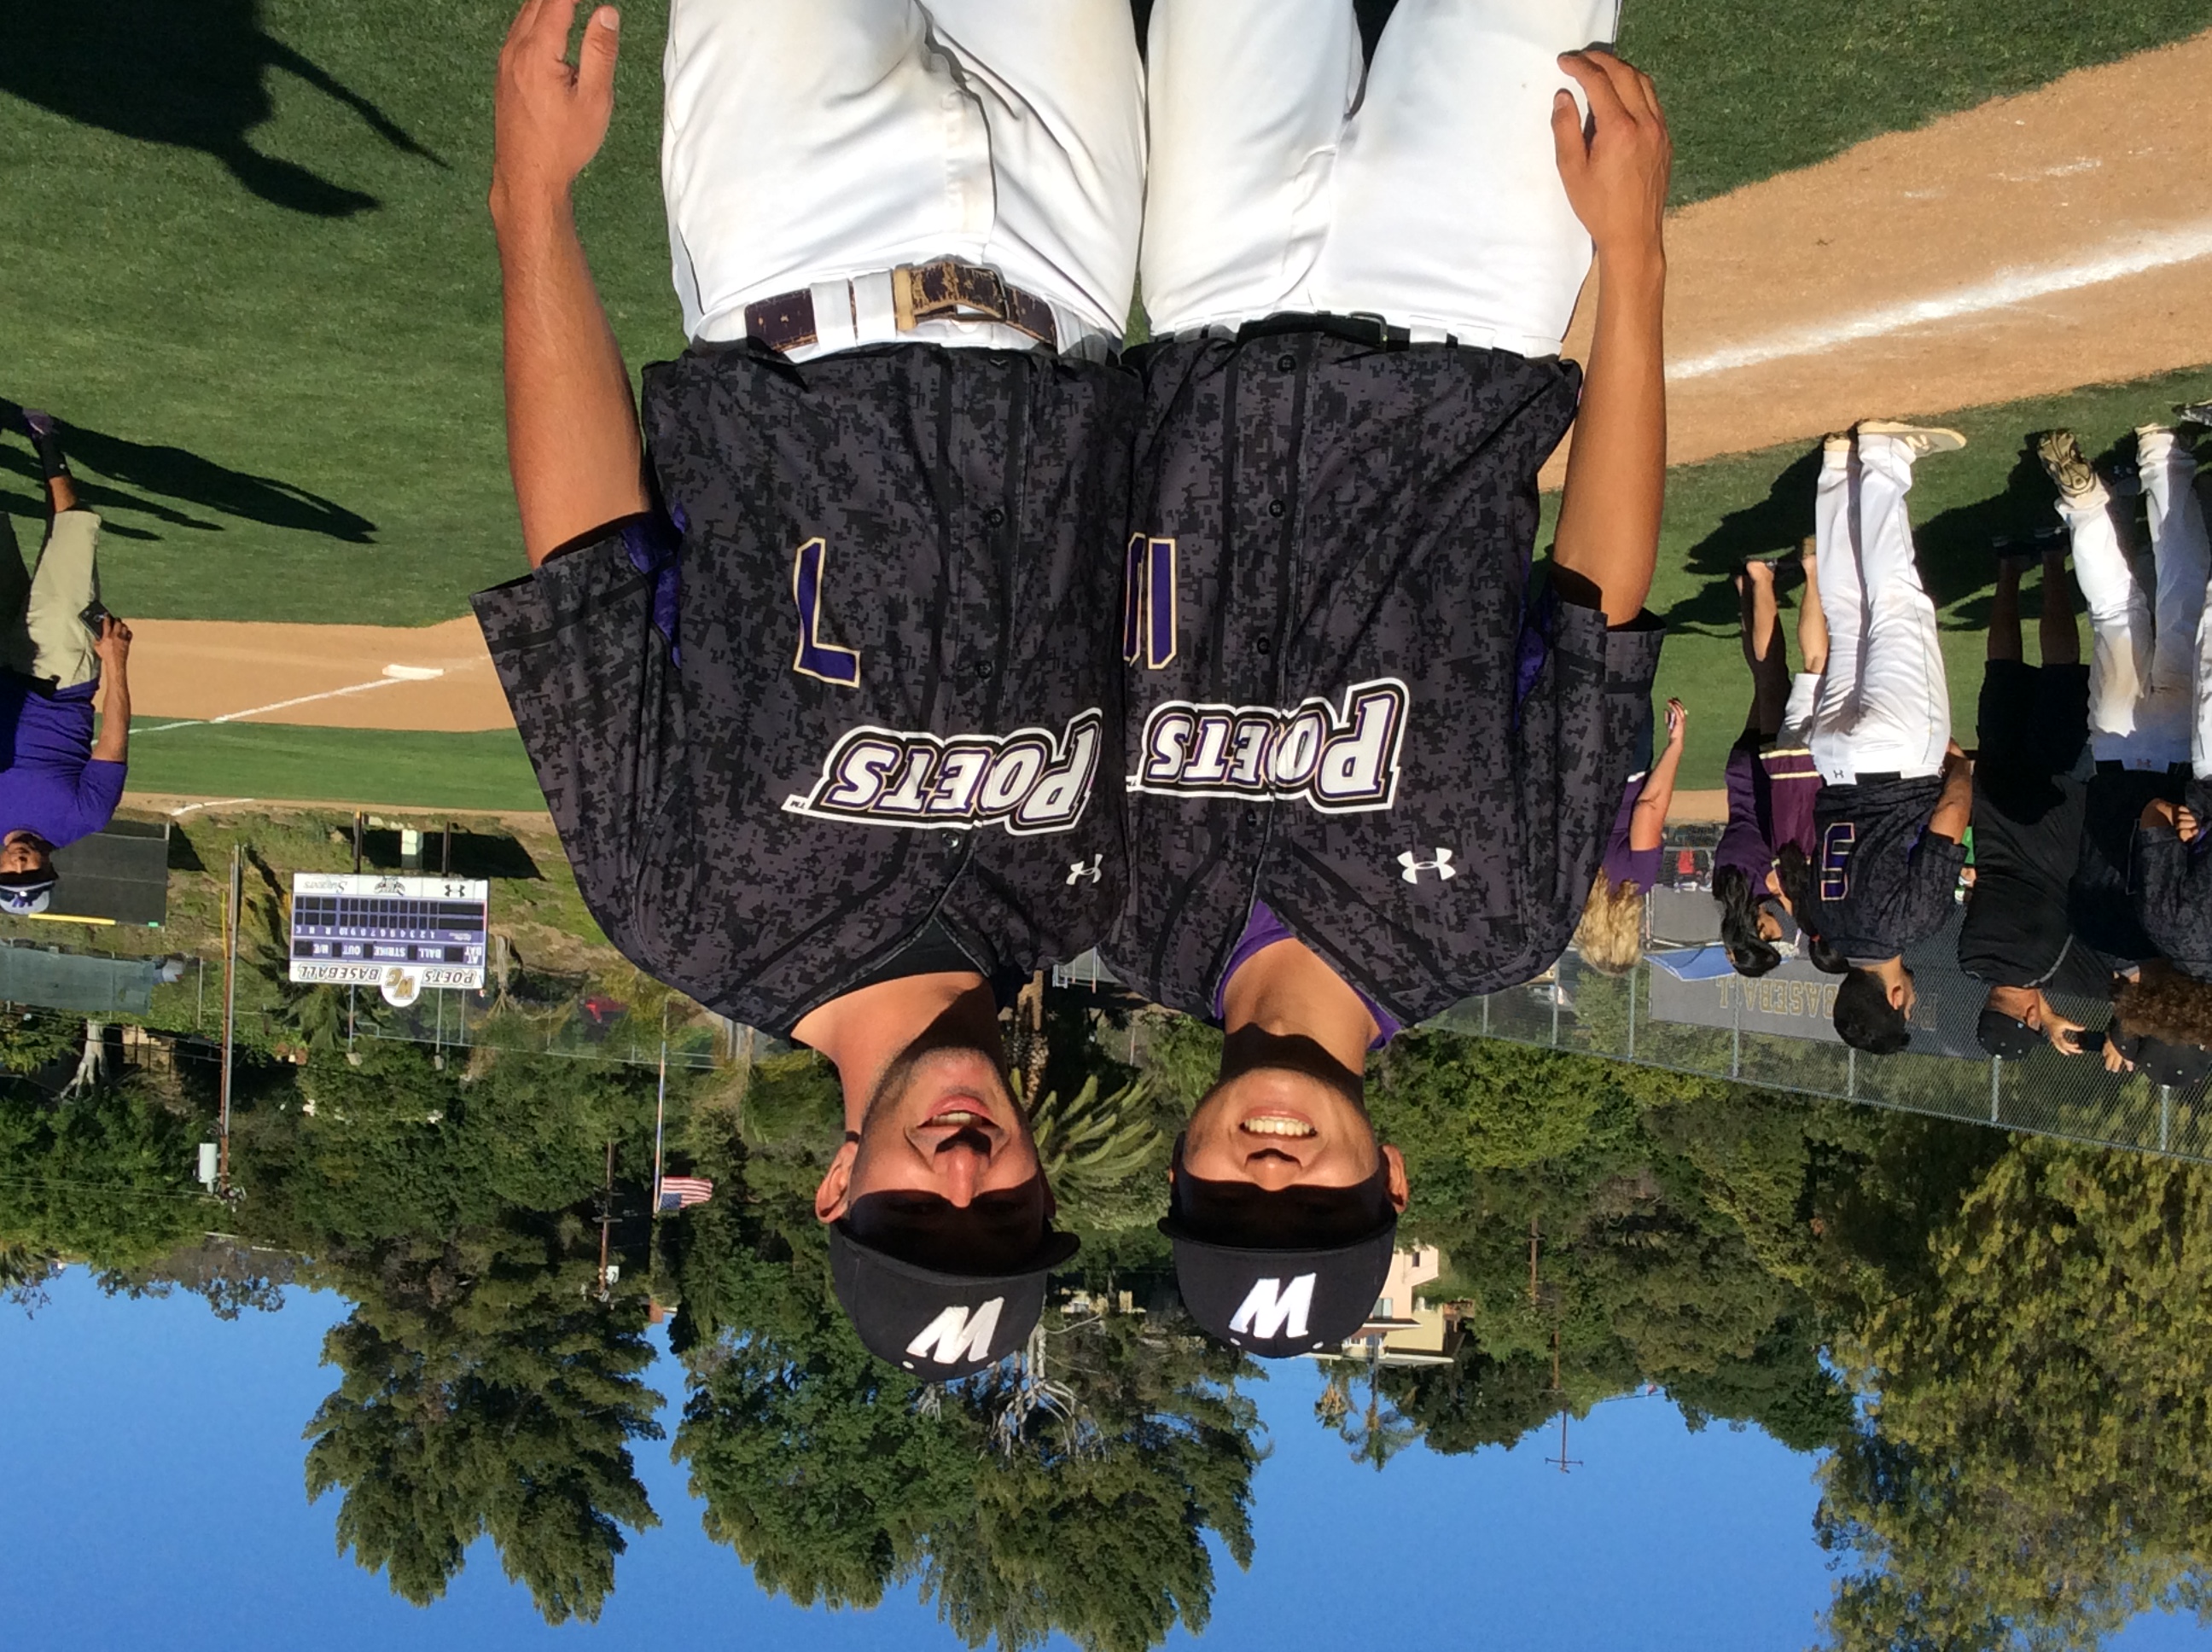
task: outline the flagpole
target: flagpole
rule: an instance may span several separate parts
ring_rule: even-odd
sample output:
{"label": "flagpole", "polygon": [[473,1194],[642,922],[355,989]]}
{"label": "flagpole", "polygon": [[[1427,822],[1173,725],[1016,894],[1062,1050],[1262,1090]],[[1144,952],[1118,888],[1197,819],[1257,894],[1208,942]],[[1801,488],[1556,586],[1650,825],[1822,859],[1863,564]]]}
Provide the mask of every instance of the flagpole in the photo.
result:
{"label": "flagpole", "polygon": [[656,1108],[655,1147],[653,1166],[652,1211],[655,1223],[661,1213],[667,1045],[666,1034],[667,1011],[664,1003]]}

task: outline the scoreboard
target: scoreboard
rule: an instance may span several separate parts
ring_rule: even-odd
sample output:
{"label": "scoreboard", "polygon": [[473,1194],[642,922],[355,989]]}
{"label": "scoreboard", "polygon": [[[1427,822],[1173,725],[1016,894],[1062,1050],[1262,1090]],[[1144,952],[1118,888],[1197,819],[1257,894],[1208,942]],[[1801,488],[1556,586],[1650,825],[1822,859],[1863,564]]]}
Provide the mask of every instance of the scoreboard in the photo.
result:
{"label": "scoreboard", "polygon": [[295,982],[383,987],[396,977],[412,978],[420,987],[481,988],[484,984],[488,934],[489,882],[450,878],[295,873],[293,889],[289,978]]}

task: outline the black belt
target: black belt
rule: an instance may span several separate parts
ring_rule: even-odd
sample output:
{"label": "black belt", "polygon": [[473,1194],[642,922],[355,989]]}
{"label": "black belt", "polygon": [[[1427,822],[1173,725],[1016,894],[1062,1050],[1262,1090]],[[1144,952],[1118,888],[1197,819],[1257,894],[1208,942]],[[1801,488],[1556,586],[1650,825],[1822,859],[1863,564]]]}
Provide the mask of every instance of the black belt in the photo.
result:
{"label": "black belt", "polygon": [[[994,270],[947,258],[921,265],[902,266],[889,271],[897,331],[910,332],[921,322],[942,319],[1003,324],[1056,349],[1060,343],[1051,302],[1009,284]],[[811,289],[799,289],[748,305],[744,313],[748,336],[783,353],[818,343],[820,337]]]}

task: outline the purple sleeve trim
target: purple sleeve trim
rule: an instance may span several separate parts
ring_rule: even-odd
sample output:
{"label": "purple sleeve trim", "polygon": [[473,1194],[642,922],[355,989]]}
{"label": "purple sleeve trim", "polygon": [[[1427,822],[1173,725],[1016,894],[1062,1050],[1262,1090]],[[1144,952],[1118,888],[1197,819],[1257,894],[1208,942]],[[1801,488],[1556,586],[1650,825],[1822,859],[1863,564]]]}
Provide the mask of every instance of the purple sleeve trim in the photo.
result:
{"label": "purple sleeve trim", "polygon": [[629,559],[639,572],[656,575],[652,605],[653,624],[669,646],[672,662],[681,665],[678,631],[681,589],[680,559],[684,528],[681,507],[672,507],[665,519],[658,515],[627,525],[620,531]]}

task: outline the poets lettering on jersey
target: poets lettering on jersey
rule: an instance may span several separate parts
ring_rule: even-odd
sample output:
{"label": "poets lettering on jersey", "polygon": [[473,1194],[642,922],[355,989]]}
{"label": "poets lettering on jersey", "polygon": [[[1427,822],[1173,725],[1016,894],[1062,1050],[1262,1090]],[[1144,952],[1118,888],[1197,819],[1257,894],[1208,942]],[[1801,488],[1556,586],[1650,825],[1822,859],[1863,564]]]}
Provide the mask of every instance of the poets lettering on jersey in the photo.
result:
{"label": "poets lettering on jersey", "polygon": [[949,737],[863,726],[844,734],[825,760],[820,778],[809,793],[787,797],[784,811],[812,817],[919,829],[969,829],[998,824],[1016,836],[1063,833],[1076,827],[1090,800],[1101,754],[1103,713],[1096,708],[1078,713],[1058,738],[1044,729],[1024,728],[1003,736],[970,734]]}
{"label": "poets lettering on jersey", "polygon": [[1386,678],[1356,684],[1346,692],[1341,712],[1326,698],[1309,697],[1292,711],[1267,707],[1167,701],[1154,708],[1146,720],[1139,765],[1126,780],[1128,791],[1158,795],[1300,802],[1326,815],[1389,811],[1395,801],[1410,695],[1404,682]]}

